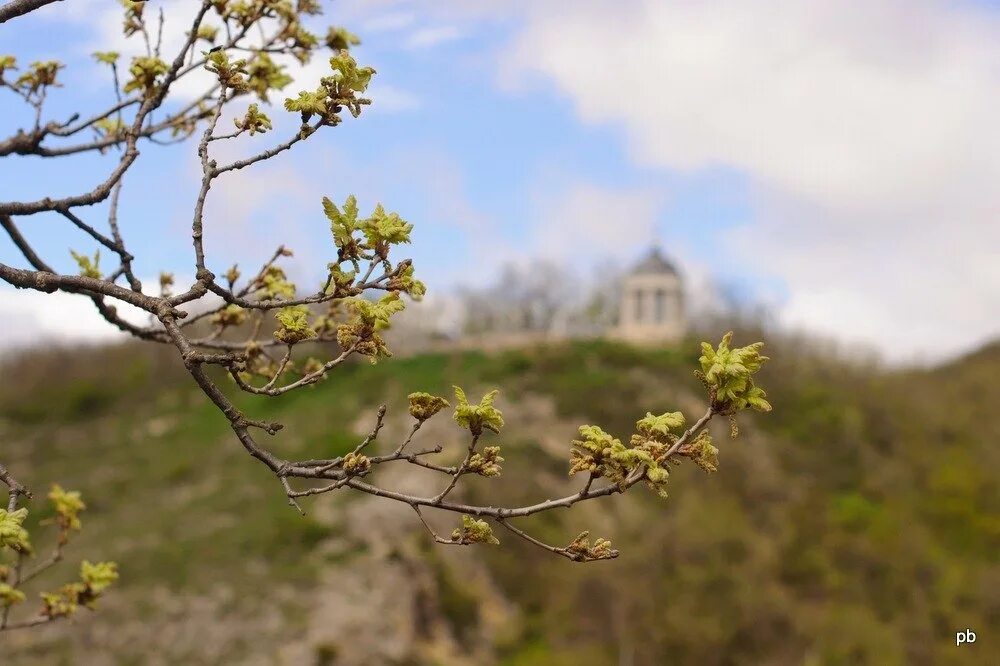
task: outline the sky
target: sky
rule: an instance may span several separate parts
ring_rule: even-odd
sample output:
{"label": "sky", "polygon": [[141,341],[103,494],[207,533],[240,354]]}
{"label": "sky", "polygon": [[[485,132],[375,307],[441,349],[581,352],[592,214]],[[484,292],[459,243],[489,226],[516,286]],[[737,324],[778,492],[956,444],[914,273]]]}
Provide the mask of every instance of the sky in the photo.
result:
{"label": "sky", "polygon": [[[227,174],[213,189],[207,207],[206,247],[212,270],[257,266],[281,242],[296,252],[291,272],[304,284],[318,282],[334,252],[319,200],[356,194],[364,210],[379,201],[416,225],[409,254],[433,295],[491,282],[503,264],[551,260],[569,265],[586,285],[609,261],[625,267],[657,243],[679,264],[691,284],[720,283],[769,308],[780,326],[875,349],[892,362],[934,361],[956,356],[1000,334],[1000,3],[980,1],[884,0],[717,1],[605,0],[466,1],[344,0],[327,4],[315,26],[344,25],[363,38],[354,56],[377,69],[370,109],[257,168]],[[101,108],[112,95],[109,73],[88,55],[97,49],[136,53],[140,43],[122,40],[119,4],[108,0],[67,0],[0,26],[0,53],[15,53],[21,62],[56,58],[69,64],[47,110],[54,119]],[[193,259],[188,230],[200,172],[192,142],[170,147],[148,146],[125,180],[119,219],[143,277],[168,269],[190,280]],[[94,339],[112,334],[83,298],[17,292],[0,286],[0,328],[7,343],[54,335]],[[0,160],[0,201],[85,192],[105,177],[116,157],[112,154],[59,160],[19,157]],[[60,218],[41,215],[19,221],[23,232],[58,270],[73,271],[68,249],[93,249]],[[295,132],[296,120],[279,107],[285,95],[276,95],[274,132],[224,145],[219,160],[251,154]],[[192,0],[166,0],[165,46],[177,45],[191,11]],[[0,135],[10,135],[29,120],[9,91],[0,90]],[[288,94],[313,88],[328,66],[322,56],[295,72]],[[24,265],[12,244],[0,238],[0,262]],[[96,205],[88,214],[103,220],[107,209]],[[177,94],[190,97],[198,88],[187,84]]]}

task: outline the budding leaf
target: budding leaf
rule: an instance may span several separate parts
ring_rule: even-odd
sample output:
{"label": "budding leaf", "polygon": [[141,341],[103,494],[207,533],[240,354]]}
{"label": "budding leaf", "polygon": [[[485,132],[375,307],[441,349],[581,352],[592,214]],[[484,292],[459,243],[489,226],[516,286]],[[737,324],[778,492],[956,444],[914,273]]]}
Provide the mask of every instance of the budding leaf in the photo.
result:
{"label": "budding leaf", "polygon": [[241,307],[234,304],[230,304],[212,316],[210,320],[212,324],[223,327],[238,326],[244,323],[248,313]]}
{"label": "budding leaf", "polygon": [[408,294],[415,301],[419,301],[426,293],[426,287],[423,282],[414,278],[414,269],[412,264],[407,264],[387,283],[387,288],[391,290],[397,290]]}
{"label": "budding leaf", "polygon": [[117,569],[117,564],[113,562],[100,562],[93,564],[86,560],[82,560],[80,574],[82,580],[94,594],[98,595],[102,593],[105,589],[118,580],[119,576]]}
{"label": "budding leaf", "polygon": [[0,583],[0,607],[7,608],[15,604],[23,602],[26,599],[24,593],[17,589],[6,583]]}
{"label": "budding leaf", "polygon": [[370,217],[364,221],[361,228],[369,246],[376,247],[382,244],[401,244],[410,242],[410,233],[413,229],[413,225],[405,221],[396,213],[386,213],[381,204],[377,204],[375,209]]}
{"label": "budding leaf", "polygon": [[219,28],[204,24],[200,25],[196,34],[196,39],[205,41],[214,44],[218,36]]}
{"label": "budding leaf", "polygon": [[63,530],[80,530],[81,522],[78,514],[87,508],[82,499],[79,491],[65,491],[59,484],[53,484],[48,496],[57,514],[57,522]]}
{"label": "budding leaf", "polygon": [[19,553],[31,553],[31,547],[28,533],[22,525],[28,513],[28,509],[23,507],[12,512],[0,508],[0,548],[7,547]]}
{"label": "budding leaf", "polygon": [[672,434],[671,431],[682,429],[684,427],[685,421],[683,414],[679,412],[666,413],[656,416],[651,413],[647,412],[646,416],[636,423],[637,432],[641,435],[648,438],[653,438],[666,439]]}
{"label": "budding leaf", "polygon": [[119,52],[111,51],[103,52],[99,51],[92,53],[93,56],[98,62],[110,65],[114,65],[120,56]]}
{"label": "budding leaf", "polygon": [[331,49],[335,51],[347,50],[352,46],[356,46],[361,44],[360,38],[343,27],[335,27],[331,26],[328,30],[325,40],[325,44]]}
{"label": "budding leaf", "polygon": [[317,337],[317,333],[309,324],[309,317],[310,313],[307,307],[303,305],[283,307],[274,314],[281,327],[273,333],[274,338],[287,344],[294,344],[309,339]]}
{"label": "budding leaf", "polygon": [[203,53],[206,57],[205,68],[209,71],[215,73],[221,85],[239,92],[247,91],[248,87],[246,76],[246,60],[242,59],[231,61],[224,48]]}
{"label": "budding leaf", "polygon": [[93,259],[85,255],[79,254],[70,249],[71,256],[77,263],[80,269],[80,275],[86,277],[97,279],[101,279],[101,273],[99,268],[100,258],[100,251],[96,249]]}
{"label": "budding leaf", "polygon": [[147,96],[151,95],[156,88],[158,81],[158,77],[165,75],[169,70],[169,66],[163,61],[157,57],[134,57],[129,71],[133,78],[123,87],[124,92],[141,91]]}
{"label": "budding leaf", "polygon": [[21,75],[14,84],[23,88],[30,93],[36,93],[43,88],[51,86],[60,87],[56,79],[59,70],[66,66],[56,61],[38,61],[31,64],[28,70]]}
{"label": "budding leaf", "polygon": [[464,391],[459,386],[454,387],[457,404],[453,417],[459,425],[468,429],[473,435],[477,436],[481,434],[484,428],[498,434],[504,425],[502,413],[492,405],[499,392],[498,390],[491,391],[484,395],[478,405],[470,404]]}
{"label": "budding leaf", "polygon": [[2,78],[5,71],[17,69],[16,64],[16,57],[9,55],[0,55],[0,78]]}
{"label": "budding leaf", "polygon": [[351,194],[346,200],[342,211],[327,197],[323,197],[322,201],[324,212],[330,223],[331,231],[337,248],[347,248],[356,247],[356,240],[353,235],[358,229],[358,211],[356,198]]}
{"label": "budding leaf", "polygon": [[263,133],[272,128],[272,123],[268,116],[259,110],[258,105],[256,103],[249,105],[246,113],[242,119],[234,119],[234,123],[237,128],[243,130],[247,130],[252,137],[256,133]]}
{"label": "budding leaf", "polygon": [[353,99],[356,93],[364,93],[375,73],[374,69],[370,67],[359,67],[356,61],[347,50],[341,50],[338,54],[330,58],[329,62],[333,73],[321,80],[329,89],[333,98]]}
{"label": "budding leaf", "polygon": [[260,100],[269,103],[268,92],[276,90],[280,91],[293,81],[292,77],[285,73],[286,66],[275,63],[265,51],[259,51],[246,67],[248,78],[247,84],[249,89],[256,93]]}
{"label": "budding leaf", "polygon": [[753,376],[769,358],[759,354],[764,344],[759,342],[743,347],[734,349],[730,347],[733,334],[730,332],[725,335],[716,349],[706,342],[701,343],[702,353],[700,360],[701,369],[697,374],[709,389],[713,396],[713,409],[718,413],[730,415],[748,407],[766,412],[771,410],[771,406],[765,399],[765,392],[754,384]]}
{"label": "budding leaf", "polygon": [[320,88],[313,92],[301,91],[296,99],[286,98],[284,104],[284,108],[288,111],[301,113],[304,121],[313,115],[325,115],[327,111],[326,99],[327,93],[324,88]]}

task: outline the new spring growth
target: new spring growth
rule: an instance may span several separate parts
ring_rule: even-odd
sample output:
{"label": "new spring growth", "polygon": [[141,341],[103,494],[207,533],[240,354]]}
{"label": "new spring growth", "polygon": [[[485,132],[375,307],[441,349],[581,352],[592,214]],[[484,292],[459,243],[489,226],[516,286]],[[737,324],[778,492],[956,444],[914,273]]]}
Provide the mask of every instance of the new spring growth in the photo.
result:
{"label": "new spring growth", "polygon": [[363,105],[370,104],[370,100],[357,96],[366,90],[376,71],[370,67],[360,67],[345,48],[329,59],[331,74],[321,79],[319,87],[313,91],[300,91],[297,98],[286,98],[283,105],[287,111],[299,113],[302,121],[301,136],[306,137],[310,131],[308,123],[313,116],[319,116],[325,124],[336,125],[341,121],[338,112],[345,106],[355,118],[359,116]]}
{"label": "new spring growth", "polygon": [[707,473],[717,472],[718,468],[718,448],[713,445],[711,434],[706,430],[702,430],[693,441],[685,444],[678,451],[679,454],[690,459],[701,469]]}
{"label": "new spring growth", "polygon": [[608,559],[613,559],[619,557],[619,551],[612,548],[612,544],[610,540],[598,537],[591,546],[589,539],[589,531],[584,531],[571,542],[565,549],[576,561],[588,561]]}
{"label": "new spring growth", "polygon": [[199,27],[195,35],[196,39],[204,41],[209,43],[214,44],[218,36],[219,28],[204,24],[199,26]]}
{"label": "new spring growth", "polygon": [[372,78],[376,72],[372,67],[359,67],[356,61],[347,50],[345,48],[329,59],[332,75],[322,78],[321,82],[325,87],[330,97],[338,101],[346,103],[356,99],[356,95],[365,92]]}
{"label": "new spring growth", "polygon": [[220,49],[202,53],[206,58],[205,68],[216,75],[221,85],[225,88],[229,88],[238,93],[248,91],[246,60],[242,59],[231,61],[225,50]]}
{"label": "new spring growth", "polygon": [[358,355],[368,356],[373,365],[380,358],[392,355],[378,331],[388,328],[390,317],[403,310],[405,306],[397,293],[393,292],[384,296],[378,301],[374,302],[361,298],[353,298],[345,299],[345,305],[355,314],[349,321],[337,327],[337,341],[344,350],[353,347]]}
{"label": "new spring growth", "polygon": [[47,87],[59,87],[56,78],[59,70],[66,66],[56,61],[42,61],[32,63],[27,71],[20,76],[15,83],[15,86],[22,88],[27,94],[35,94]]}
{"label": "new spring growth", "polygon": [[22,525],[28,514],[28,509],[23,507],[12,512],[0,508],[0,548],[9,548],[18,553],[30,553],[32,549],[28,532]]}
{"label": "new spring growth", "polygon": [[0,607],[6,608],[18,603],[23,602],[26,598],[23,592],[13,587],[5,582],[0,582]]}
{"label": "new spring growth", "polygon": [[82,580],[94,593],[99,594],[101,593],[112,584],[118,580],[117,564],[113,562],[101,562],[93,564],[84,559],[81,564],[80,576]]}
{"label": "new spring growth", "polygon": [[[70,616],[81,606],[92,608],[95,602],[108,587],[118,579],[117,566],[114,562],[102,562],[94,564],[84,560],[80,569],[80,580],[63,586],[54,592],[45,592],[41,594],[43,605],[41,616],[49,619]],[[57,556],[35,571],[34,575],[55,564],[71,530],[78,530],[82,527],[79,515],[86,507],[79,492],[66,490],[54,483],[48,495],[55,513],[54,519],[43,522],[55,523],[59,528]],[[0,509],[0,549],[8,548],[22,555],[30,554],[32,550],[28,533],[22,525],[29,512],[24,507],[12,512]],[[0,565],[0,608],[8,609],[25,601],[26,597],[22,590],[17,589],[18,576],[11,577],[11,568]]]}
{"label": "new spring growth", "polygon": [[488,446],[483,449],[482,453],[476,453],[472,455],[467,466],[467,471],[486,477],[491,478],[500,476],[502,472],[501,463],[504,463],[504,458],[500,456],[500,446]]}
{"label": "new spring growth", "polygon": [[454,389],[457,403],[453,418],[461,426],[468,429],[475,436],[480,436],[484,428],[499,434],[500,430],[504,425],[502,413],[492,405],[499,392],[498,390],[491,391],[484,395],[477,405],[470,404],[464,391],[456,385]]}
{"label": "new spring growth", "polygon": [[125,85],[123,89],[125,93],[140,91],[147,97],[151,96],[156,90],[159,78],[169,72],[169,67],[164,61],[157,57],[150,56],[148,57],[137,57],[133,58],[129,71],[132,77]]}
{"label": "new spring growth", "polygon": [[171,295],[171,288],[175,283],[175,279],[173,273],[165,272],[161,272],[159,276],[159,283],[161,296],[168,297]]}
{"label": "new spring growth", "polygon": [[342,260],[357,260],[360,256],[360,245],[354,235],[358,228],[358,210],[356,198],[351,194],[346,200],[341,209],[327,197],[323,197],[322,204],[324,212],[330,223],[331,233]]}
{"label": "new spring growth", "polygon": [[574,447],[571,452],[570,475],[587,470],[597,477],[604,477],[624,489],[629,474],[641,465],[645,465],[646,469],[644,477],[647,485],[662,497],[667,497],[666,486],[669,473],[665,467],[661,467],[651,451],[659,447],[651,447],[647,440],[642,440],[638,446],[627,447],[618,439],[613,437],[597,426],[581,426],[579,430],[581,439],[573,441]]}
{"label": "new spring growth", "polygon": [[241,325],[246,321],[247,313],[242,307],[234,304],[230,304],[212,316],[210,320],[213,325],[224,327],[237,326]]}
{"label": "new spring growth", "polygon": [[283,308],[275,312],[275,317],[280,325],[273,335],[275,339],[290,345],[309,339],[317,337],[317,333],[309,324],[309,309],[303,305],[297,305]]}
{"label": "new spring growth", "polygon": [[15,57],[10,55],[2,55],[0,58],[0,80],[2,80],[6,71],[11,70],[15,70],[17,69]]}
{"label": "new spring growth", "polygon": [[264,133],[272,128],[272,123],[268,116],[259,110],[258,105],[255,103],[249,105],[247,111],[242,119],[238,118],[234,119],[234,124],[238,129],[248,131],[251,136],[257,133]]}
{"label": "new spring growth", "polygon": [[347,50],[352,46],[356,46],[361,44],[360,38],[343,27],[335,27],[331,26],[328,30],[325,40],[325,44],[332,50],[336,51]]}
{"label": "new spring growth", "polygon": [[53,484],[48,496],[53,505],[56,515],[54,520],[61,530],[80,530],[82,525],[78,515],[87,508],[78,491],[67,491],[57,484]]}
{"label": "new spring growth", "polygon": [[[362,258],[365,251],[370,251],[382,259],[386,259],[391,246],[410,243],[410,235],[414,226],[394,212],[387,212],[381,204],[377,204],[369,217],[359,220],[359,212],[356,198],[352,195],[347,197],[341,209],[326,196],[322,200],[324,213],[330,222],[331,231],[341,261],[355,261]],[[363,239],[356,236],[357,232],[362,235]]]}
{"label": "new spring growth", "polygon": [[[303,375],[311,375],[320,372],[324,366],[323,362],[314,357],[310,357],[303,363],[301,371]],[[322,379],[326,379],[325,375]]]}
{"label": "new spring growth", "polygon": [[423,392],[416,392],[408,395],[409,409],[409,414],[418,421],[422,422],[430,418],[450,405],[446,399]]}
{"label": "new spring growth", "polygon": [[103,52],[99,51],[92,54],[97,62],[109,65],[115,65],[120,56],[119,52],[111,51]]}
{"label": "new spring growth", "polygon": [[93,258],[80,254],[73,250],[70,250],[70,254],[77,264],[79,268],[79,275],[96,279],[101,279],[100,264],[100,251],[96,250]]}
{"label": "new spring growth", "polygon": [[257,294],[259,298],[267,300],[288,300],[294,298],[296,291],[295,285],[288,280],[284,270],[277,266],[270,265],[263,273],[258,281],[260,288]]}
{"label": "new spring growth", "polygon": [[452,534],[452,541],[466,545],[477,543],[484,543],[492,545],[499,545],[499,541],[494,535],[492,529],[485,521],[472,518],[470,515],[463,514],[461,518],[462,523],[460,527],[455,529]]}
{"label": "new spring growth", "polygon": [[273,90],[280,91],[292,82],[292,77],[285,73],[286,66],[275,63],[266,52],[261,51],[255,54],[253,59],[246,65],[246,72],[248,76],[247,87],[256,94],[262,102],[269,103],[268,93]]}
{"label": "new spring growth", "polygon": [[82,606],[93,609],[97,600],[109,586],[118,580],[117,564],[113,562],[101,562],[93,564],[86,560],[81,563],[80,574],[80,581],[64,585],[55,592],[49,593],[42,593],[43,609],[41,614],[51,619],[71,616]]}
{"label": "new spring growth", "polygon": [[708,387],[713,403],[713,409],[716,413],[731,415],[748,407],[764,412],[771,411],[771,406],[765,399],[765,392],[754,384],[753,375],[758,372],[768,358],[759,354],[764,344],[759,342],[740,348],[729,348],[734,334],[730,331],[724,336],[717,349],[705,342],[701,343],[702,355],[699,359],[701,368],[696,374]]}
{"label": "new spring growth", "polygon": [[369,458],[361,454],[350,452],[344,458],[342,464],[342,469],[350,476],[362,475],[371,469],[371,463]]}
{"label": "new spring growth", "polygon": [[120,0],[124,9],[123,34],[127,37],[139,32],[143,29],[143,12],[145,5],[144,0]]}

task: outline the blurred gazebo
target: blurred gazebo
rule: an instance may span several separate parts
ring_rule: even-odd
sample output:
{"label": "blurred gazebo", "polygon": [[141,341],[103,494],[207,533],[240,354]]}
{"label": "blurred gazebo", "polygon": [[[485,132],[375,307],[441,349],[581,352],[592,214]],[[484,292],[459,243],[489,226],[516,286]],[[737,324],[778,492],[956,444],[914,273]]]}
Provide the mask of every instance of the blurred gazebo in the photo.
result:
{"label": "blurred gazebo", "polygon": [[654,247],[626,276],[622,285],[621,306],[618,325],[614,331],[615,337],[638,343],[654,343],[675,342],[683,336],[686,326],[681,278],[673,263],[663,256],[658,247]]}

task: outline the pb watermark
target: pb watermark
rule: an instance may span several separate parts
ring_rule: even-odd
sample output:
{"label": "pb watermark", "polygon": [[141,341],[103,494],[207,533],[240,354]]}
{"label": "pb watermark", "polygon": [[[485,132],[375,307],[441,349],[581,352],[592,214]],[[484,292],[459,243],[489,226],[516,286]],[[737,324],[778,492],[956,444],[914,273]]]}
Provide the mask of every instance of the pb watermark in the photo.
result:
{"label": "pb watermark", "polygon": [[966,629],[961,631],[956,632],[956,646],[960,646],[964,644],[971,644],[977,641],[977,634],[970,629]]}

